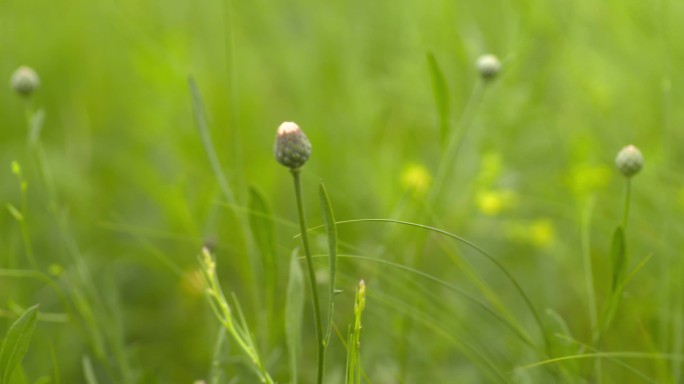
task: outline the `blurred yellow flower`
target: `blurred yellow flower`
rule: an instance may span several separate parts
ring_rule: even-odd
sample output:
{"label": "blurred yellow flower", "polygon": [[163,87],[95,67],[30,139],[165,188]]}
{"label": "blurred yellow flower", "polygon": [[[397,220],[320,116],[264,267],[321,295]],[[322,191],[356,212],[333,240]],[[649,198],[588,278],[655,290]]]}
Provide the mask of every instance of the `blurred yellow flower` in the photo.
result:
{"label": "blurred yellow flower", "polygon": [[510,208],[513,204],[514,198],[514,192],[510,190],[485,190],[479,192],[476,196],[476,203],[480,211],[484,214],[490,216],[496,216],[506,209]]}
{"label": "blurred yellow flower", "polygon": [[574,166],[571,172],[570,181],[571,186],[576,195],[580,197],[603,189],[608,183],[613,173],[611,168],[605,165],[590,165],[585,163]]}
{"label": "blurred yellow flower", "polygon": [[422,197],[428,192],[432,178],[428,170],[423,166],[419,164],[410,164],[402,170],[401,178],[402,186],[410,191],[414,197]]}
{"label": "blurred yellow flower", "polygon": [[508,237],[522,243],[526,243],[539,248],[547,248],[553,245],[556,237],[554,225],[550,219],[546,218],[539,218],[529,222],[509,222],[506,229]]}
{"label": "blurred yellow flower", "polygon": [[546,248],[550,246],[554,243],[555,237],[555,230],[551,221],[547,219],[537,219],[530,225],[529,229],[530,235],[530,239],[531,243],[540,248]]}

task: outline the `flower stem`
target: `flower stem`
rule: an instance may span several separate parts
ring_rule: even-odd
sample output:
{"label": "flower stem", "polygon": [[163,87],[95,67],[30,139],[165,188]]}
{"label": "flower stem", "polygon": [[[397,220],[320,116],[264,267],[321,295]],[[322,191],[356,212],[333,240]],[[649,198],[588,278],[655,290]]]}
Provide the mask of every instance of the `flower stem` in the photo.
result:
{"label": "flower stem", "polygon": [[318,348],[318,368],[317,383],[322,384],[325,359],[325,347],[323,338],[321,316],[316,282],[311,253],[309,245],[307,227],[304,214],[304,209],[302,201],[302,196],[300,176],[300,170],[294,167],[291,171],[293,176],[298,212],[302,243],[304,250],[310,283],[312,293],[314,314]]}

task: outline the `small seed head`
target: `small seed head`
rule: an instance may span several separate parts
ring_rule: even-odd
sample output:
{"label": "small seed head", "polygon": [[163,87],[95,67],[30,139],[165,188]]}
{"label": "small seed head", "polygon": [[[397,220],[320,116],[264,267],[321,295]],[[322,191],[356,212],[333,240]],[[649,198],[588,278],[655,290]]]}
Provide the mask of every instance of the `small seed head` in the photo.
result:
{"label": "small seed head", "polygon": [[22,66],[13,72],[11,77],[10,84],[13,90],[23,97],[27,97],[31,95],[40,85],[40,80],[36,72],[31,68],[27,66]]}
{"label": "small seed head", "polygon": [[633,145],[628,145],[619,151],[615,161],[618,169],[622,174],[628,178],[632,177],[636,174],[642,169],[643,165],[643,158],[642,154],[638,148]]}
{"label": "small seed head", "polygon": [[281,164],[291,169],[297,169],[304,165],[310,156],[312,149],[310,141],[297,124],[290,122],[284,122],[278,128],[274,146],[274,154],[277,161]]}
{"label": "small seed head", "polygon": [[499,60],[495,55],[489,54],[484,54],[479,57],[476,62],[476,66],[478,71],[484,80],[488,80],[494,78],[499,72],[501,68],[501,64]]}

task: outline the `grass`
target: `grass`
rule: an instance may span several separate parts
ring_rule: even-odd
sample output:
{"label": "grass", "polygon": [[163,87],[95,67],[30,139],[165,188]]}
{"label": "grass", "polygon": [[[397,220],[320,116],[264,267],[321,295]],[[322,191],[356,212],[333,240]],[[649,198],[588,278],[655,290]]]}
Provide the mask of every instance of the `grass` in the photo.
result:
{"label": "grass", "polygon": [[[6,87],[0,93],[0,197],[5,209],[0,221],[0,342],[6,342],[13,326],[36,316],[28,347],[9,382],[43,383],[272,382],[286,383],[613,382],[681,382],[684,333],[681,247],[684,241],[684,176],[680,170],[684,95],[683,48],[676,44],[684,17],[684,5],[674,1],[581,1],[537,2],[470,1],[280,2],[226,0],[201,3],[74,0],[65,14],[58,3],[30,0],[0,4],[1,79],[23,64],[36,68],[42,86],[27,100]],[[282,121],[296,121],[311,139],[313,154],[301,171],[301,206],[293,202],[291,177],[272,157],[275,130]],[[613,165],[617,151],[631,143],[642,149],[645,169],[626,182]],[[475,68],[476,59],[487,52],[499,56],[503,68],[496,78],[482,82]],[[357,294],[361,278],[366,288],[362,319]],[[308,283],[320,293],[317,319]],[[205,247],[215,269],[196,256]],[[308,234],[308,252],[297,234]]]}

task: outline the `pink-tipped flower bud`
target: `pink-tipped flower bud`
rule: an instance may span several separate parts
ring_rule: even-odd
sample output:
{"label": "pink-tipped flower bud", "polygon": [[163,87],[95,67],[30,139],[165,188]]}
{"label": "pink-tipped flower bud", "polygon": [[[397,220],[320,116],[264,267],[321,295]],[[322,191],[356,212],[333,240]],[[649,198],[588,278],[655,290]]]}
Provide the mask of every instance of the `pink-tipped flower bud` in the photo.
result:
{"label": "pink-tipped flower bud", "polygon": [[277,161],[281,164],[291,169],[297,169],[304,165],[310,156],[312,149],[310,141],[296,123],[292,122],[284,122],[278,128],[274,146],[274,154]]}
{"label": "pink-tipped flower bud", "polygon": [[10,84],[13,90],[23,97],[29,97],[40,85],[40,79],[35,70],[27,66],[21,66],[13,72],[10,80]]}
{"label": "pink-tipped flower bud", "polygon": [[638,148],[633,145],[628,145],[621,150],[618,154],[615,161],[618,169],[623,175],[629,178],[638,173],[642,169],[643,165],[643,158],[642,154]]}
{"label": "pink-tipped flower bud", "polygon": [[494,78],[499,72],[501,68],[501,64],[499,60],[495,55],[489,54],[484,54],[479,57],[476,62],[476,66],[479,73],[483,79],[488,80]]}

